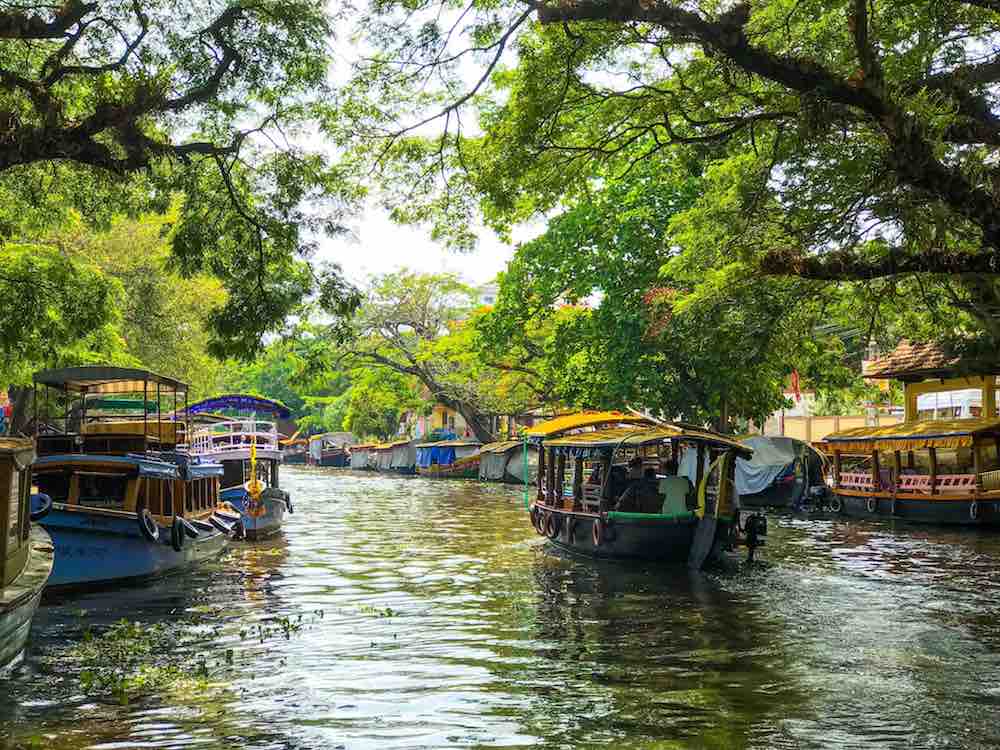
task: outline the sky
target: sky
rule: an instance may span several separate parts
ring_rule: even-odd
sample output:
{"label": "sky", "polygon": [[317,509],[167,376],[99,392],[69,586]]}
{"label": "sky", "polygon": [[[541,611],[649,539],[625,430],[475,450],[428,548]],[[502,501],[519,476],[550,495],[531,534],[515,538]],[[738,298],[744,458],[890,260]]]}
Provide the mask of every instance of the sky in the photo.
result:
{"label": "sky", "polygon": [[[421,272],[456,272],[468,283],[479,285],[490,282],[504,269],[514,250],[514,246],[503,244],[490,229],[481,228],[478,233],[480,240],[476,249],[470,252],[457,252],[431,240],[429,228],[396,224],[390,220],[386,211],[378,206],[369,206],[361,215],[347,222],[355,234],[354,238],[322,239],[317,260],[332,261],[340,264],[351,281],[361,284],[369,275],[395,271],[404,267]],[[528,239],[538,228],[525,227],[516,233],[516,242]]]}

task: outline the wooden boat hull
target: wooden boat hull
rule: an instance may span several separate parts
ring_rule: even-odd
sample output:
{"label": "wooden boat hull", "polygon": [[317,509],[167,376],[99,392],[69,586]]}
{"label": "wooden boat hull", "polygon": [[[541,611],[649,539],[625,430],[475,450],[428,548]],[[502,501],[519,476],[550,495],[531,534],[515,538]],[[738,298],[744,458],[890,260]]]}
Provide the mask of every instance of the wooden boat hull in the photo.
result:
{"label": "wooden boat hull", "polygon": [[276,495],[274,490],[266,490],[261,499],[264,509],[264,514],[259,516],[252,515],[248,512],[249,502],[249,496],[246,490],[242,488],[233,488],[224,490],[220,494],[220,499],[230,503],[234,509],[240,513],[247,540],[263,539],[277,534],[281,531],[285,514],[288,508],[287,493],[278,490]]}
{"label": "wooden boat hull", "polygon": [[[555,535],[543,534],[557,547],[579,554],[602,559],[644,560],[679,563],[686,563],[695,537],[698,521],[694,513],[671,517],[651,514],[608,514],[607,518],[598,515],[552,508],[537,503],[538,511],[551,513],[555,520]],[[594,526],[601,523],[600,544],[595,544]]]}
{"label": "wooden boat hull", "polygon": [[66,510],[65,506],[56,504],[40,523],[50,535],[55,549],[55,561],[48,588],[58,590],[98,587],[145,581],[189,567],[220,554],[227,546],[228,536],[219,530],[203,531],[198,539],[186,538],[180,551],[175,550],[170,542],[170,530],[161,528],[158,542],[150,542],[142,535],[137,519],[129,514],[109,515]]}
{"label": "wooden boat hull", "polygon": [[328,467],[343,468],[349,466],[349,457],[345,454],[337,454],[339,455],[322,456],[316,464],[323,467]]}
{"label": "wooden boat hull", "polygon": [[10,585],[0,590],[0,669],[14,661],[23,650],[27,641],[33,616],[37,610],[42,594],[53,568],[53,549],[50,537],[41,527],[34,525],[30,533],[30,551],[24,570]]}
{"label": "wooden boat hull", "polygon": [[834,492],[836,498],[840,501],[842,514],[856,518],[879,518],[940,525],[957,525],[977,527],[1000,526],[1000,499],[988,500],[960,497],[952,498],[941,496],[933,500],[924,498],[879,496]]}
{"label": "wooden boat hull", "polygon": [[464,479],[478,479],[479,474],[478,469],[478,465],[474,467],[463,467],[433,465],[429,467],[418,467],[417,472],[422,476],[433,478]]}
{"label": "wooden boat hull", "polygon": [[282,463],[296,465],[306,465],[306,453],[295,453],[291,454],[285,453],[282,456]]}

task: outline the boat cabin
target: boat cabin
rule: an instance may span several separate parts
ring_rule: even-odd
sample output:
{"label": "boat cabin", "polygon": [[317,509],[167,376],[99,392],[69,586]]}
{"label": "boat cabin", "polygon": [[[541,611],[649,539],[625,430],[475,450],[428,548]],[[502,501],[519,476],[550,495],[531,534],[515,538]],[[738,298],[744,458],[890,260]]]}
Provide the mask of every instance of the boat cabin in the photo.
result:
{"label": "boat cabin", "polygon": [[482,445],[479,441],[456,439],[417,444],[415,458],[418,473],[429,475],[474,477],[478,476],[480,450]]}
{"label": "boat cabin", "polygon": [[35,457],[34,446],[31,440],[4,437],[0,442],[0,590],[10,585],[24,570],[30,552],[30,517],[31,465]]}
{"label": "boat cabin", "polygon": [[856,513],[880,513],[920,520],[944,522],[1000,521],[1000,450],[1000,419],[995,418],[914,421],[880,428],[859,428],[829,435],[823,442],[823,450],[832,457],[831,489],[840,499],[838,505]]}
{"label": "boat cabin", "polygon": [[369,469],[369,453],[373,451],[375,443],[366,443],[354,445],[350,447],[350,468],[355,469]]}
{"label": "boat cabin", "polygon": [[[186,400],[187,386],[180,381],[143,370],[98,366],[43,371],[35,374],[35,420],[38,457],[32,472],[37,489],[64,510],[130,517],[147,508],[158,523],[168,525],[174,516],[198,518],[210,515],[218,502],[221,466],[191,459],[186,441],[191,426],[187,420],[177,419],[163,408],[165,401],[174,405]],[[105,399],[111,395],[118,397],[113,415],[105,408],[91,409],[93,398]],[[129,401],[135,405],[132,415],[127,413]],[[45,388],[46,396],[39,397],[38,386]]]}
{"label": "boat cabin", "polygon": [[[748,457],[753,453],[737,441],[709,432],[671,425],[661,425],[656,427],[622,427],[583,432],[547,439],[541,444],[547,473],[546,481],[540,484],[541,500],[546,506],[597,514],[612,512],[681,516],[692,513],[698,506],[698,489],[712,464],[723,454]],[[727,463],[727,479],[732,482],[735,462]]]}

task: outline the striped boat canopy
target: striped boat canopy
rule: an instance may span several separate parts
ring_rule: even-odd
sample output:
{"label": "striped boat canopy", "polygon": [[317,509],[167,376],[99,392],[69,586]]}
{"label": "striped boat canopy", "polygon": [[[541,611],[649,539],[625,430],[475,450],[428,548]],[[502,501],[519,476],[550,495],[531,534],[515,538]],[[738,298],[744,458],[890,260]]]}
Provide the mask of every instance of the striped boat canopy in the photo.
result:
{"label": "striped boat canopy", "polygon": [[947,448],[970,447],[985,440],[1000,437],[1000,418],[991,418],[915,421],[880,427],[860,427],[827,435],[822,442],[827,452],[833,451],[870,453],[877,450],[887,451],[914,450],[932,448]]}

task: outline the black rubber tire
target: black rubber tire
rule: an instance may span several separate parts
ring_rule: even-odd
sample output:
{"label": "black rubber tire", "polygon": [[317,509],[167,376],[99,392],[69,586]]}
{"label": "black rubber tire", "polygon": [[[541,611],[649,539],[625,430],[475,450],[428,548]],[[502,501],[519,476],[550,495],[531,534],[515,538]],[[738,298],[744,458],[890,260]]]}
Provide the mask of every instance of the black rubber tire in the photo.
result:
{"label": "black rubber tire", "polygon": [[137,521],[143,537],[148,541],[152,543],[158,543],[160,540],[160,529],[152,515],[146,506],[143,504],[137,508]]}
{"label": "black rubber tire", "polygon": [[839,513],[842,511],[843,505],[840,497],[834,494],[829,501],[829,506],[831,511],[835,513]]}
{"label": "black rubber tire", "polygon": [[602,520],[598,518],[594,520],[592,528],[592,542],[595,547],[600,547],[604,540],[604,532]]}
{"label": "black rubber tire", "polygon": [[210,522],[215,529],[227,535],[231,535],[233,531],[233,526],[228,524],[216,515],[212,515],[210,518]]}
{"label": "black rubber tire", "polygon": [[50,496],[44,493],[37,493],[32,495],[32,499],[37,498],[41,501],[41,507],[37,510],[32,510],[30,513],[30,520],[33,522],[38,522],[48,515],[52,508],[53,502]]}
{"label": "black rubber tire", "polygon": [[195,539],[199,538],[200,532],[197,526],[196,526],[190,521],[184,518],[180,518],[181,522],[183,523],[186,535],[190,538]]}
{"label": "black rubber tire", "polygon": [[183,520],[179,517],[175,517],[171,526],[170,535],[171,545],[175,551],[180,552],[183,550],[185,540],[187,533]]}

